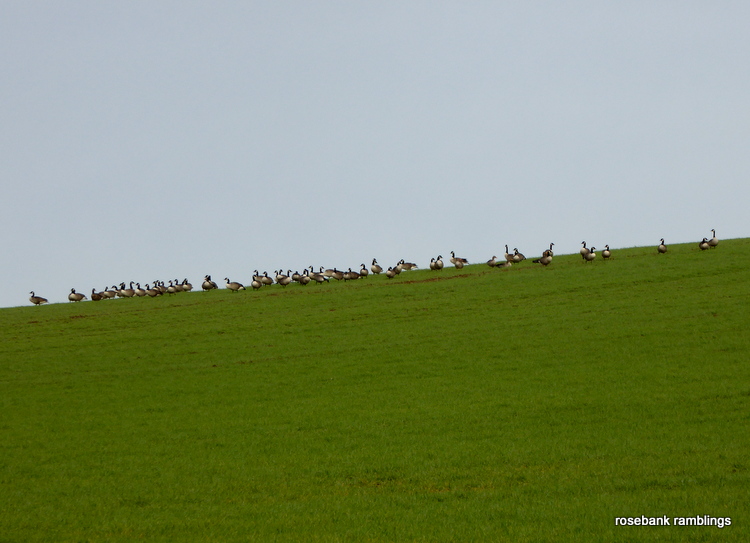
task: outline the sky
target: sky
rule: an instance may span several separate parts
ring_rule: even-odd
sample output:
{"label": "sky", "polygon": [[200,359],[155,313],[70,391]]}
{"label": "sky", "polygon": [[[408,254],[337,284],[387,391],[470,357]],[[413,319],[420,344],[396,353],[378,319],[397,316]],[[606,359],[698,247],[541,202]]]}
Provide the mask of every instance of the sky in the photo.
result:
{"label": "sky", "polygon": [[66,304],[71,287],[86,294],[115,284],[189,278],[197,287],[205,274],[249,284],[253,271],[300,270],[309,265],[355,269],[376,259],[386,267],[403,258],[427,268],[431,256],[455,254],[480,263],[515,247],[528,256],[538,255],[553,241],[556,254],[576,253],[585,239],[589,246],[617,248],[698,241],[715,229],[720,239],[750,236],[745,210],[750,199],[750,32],[750,3],[742,1],[516,2],[494,1],[415,1],[57,2],[4,2],[0,19],[0,148],[2,259],[0,307],[28,305],[29,292]]}

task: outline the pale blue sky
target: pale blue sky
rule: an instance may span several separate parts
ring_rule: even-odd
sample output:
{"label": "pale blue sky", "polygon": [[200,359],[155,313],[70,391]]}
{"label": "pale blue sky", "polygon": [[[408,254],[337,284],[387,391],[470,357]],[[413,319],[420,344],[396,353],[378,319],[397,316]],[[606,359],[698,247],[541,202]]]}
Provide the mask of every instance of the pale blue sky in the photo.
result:
{"label": "pale blue sky", "polygon": [[532,256],[554,241],[557,253],[576,252],[585,238],[589,245],[619,247],[697,241],[715,228],[720,238],[750,236],[745,210],[750,197],[750,35],[748,2],[116,2],[4,2],[0,19],[2,195],[0,213],[4,242],[0,306],[26,305],[29,290],[59,303],[73,287],[86,294],[123,281],[149,282],[187,277],[197,284],[204,274],[248,283],[253,270],[301,269],[309,265],[348,268],[377,259],[387,266],[404,257],[426,267],[431,257],[453,251],[476,262],[501,254],[506,243]]}

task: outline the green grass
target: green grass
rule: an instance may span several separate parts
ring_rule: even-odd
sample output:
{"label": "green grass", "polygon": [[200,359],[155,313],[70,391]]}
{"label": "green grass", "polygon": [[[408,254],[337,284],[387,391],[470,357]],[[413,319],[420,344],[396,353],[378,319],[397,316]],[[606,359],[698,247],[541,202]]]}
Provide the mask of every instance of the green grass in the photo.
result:
{"label": "green grass", "polygon": [[[170,297],[0,309],[0,541],[671,541],[748,540],[750,421],[750,239],[723,240],[717,249],[700,253],[696,244],[672,246],[665,256],[648,247],[618,250],[611,261],[584,264],[578,255],[557,256],[548,269],[526,262],[503,271],[479,265],[457,270],[405,272],[391,282],[382,276],[348,283],[264,288],[257,292],[197,292]],[[730,527],[614,527],[614,518],[646,515],[731,517]]]}

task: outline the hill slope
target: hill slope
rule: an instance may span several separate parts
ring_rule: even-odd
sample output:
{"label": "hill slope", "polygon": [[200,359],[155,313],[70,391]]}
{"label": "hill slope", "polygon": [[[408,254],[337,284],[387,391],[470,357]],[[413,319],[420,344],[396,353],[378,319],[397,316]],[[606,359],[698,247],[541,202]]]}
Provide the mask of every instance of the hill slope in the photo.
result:
{"label": "hill slope", "polygon": [[501,271],[480,264],[457,270],[404,272],[392,281],[380,276],[348,283],[264,288],[257,292],[197,292],[169,297],[5,309],[0,316],[0,533],[7,540],[364,540],[709,540],[719,527],[614,527],[615,517],[708,515],[733,519],[720,533],[724,538],[747,539],[750,382],[747,362],[750,240],[724,240],[716,250],[701,252],[694,244],[671,247],[665,256],[648,247],[618,250],[611,261],[584,264],[578,255],[557,256],[547,269],[528,262]]}

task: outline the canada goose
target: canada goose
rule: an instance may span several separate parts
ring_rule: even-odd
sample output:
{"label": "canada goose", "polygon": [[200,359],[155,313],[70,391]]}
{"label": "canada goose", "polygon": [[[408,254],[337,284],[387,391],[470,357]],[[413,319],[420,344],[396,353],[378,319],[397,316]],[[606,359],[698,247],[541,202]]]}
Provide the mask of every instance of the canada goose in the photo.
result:
{"label": "canada goose", "polygon": [[430,270],[436,270],[435,257],[431,258],[429,266]]}
{"label": "canada goose", "polygon": [[264,271],[263,275],[260,279],[260,280],[263,284],[264,285],[269,286],[273,284],[273,279],[269,277],[266,271]]}
{"label": "canada goose", "polygon": [[47,298],[36,296],[33,290],[30,293],[30,297],[29,299],[32,304],[36,305],[40,305],[48,302]]}
{"label": "canada goose", "polygon": [[78,302],[84,299],[86,299],[86,296],[80,293],[76,293],[75,289],[73,288],[72,288],[70,293],[68,296],[69,301],[76,302]]}
{"label": "canada goose", "polygon": [[227,278],[225,278],[226,284],[226,288],[233,291],[234,292],[236,292],[240,290],[245,290],[245,287],[240,283],[236,282],[232,282]]}
{"label": "canada goose", "polygon": [[584,240],[582,243],[582,248],[580,249],[580,253],[582,257],[583,260],[586,260],[586,255],[591,251],[586,247],[586,243]]}
{"label": "canada goose", "polygon": [[252,286],[253,290],[257,290],[261,288],[263,286],[262,282],[254,278],[253,279],[251,283],[251,288]]}
{"label": "canada goose", "polygon": [[526,259],[526,257],[521,253],[519,253],[517,248],[514,248],[513,262],[516,263],[520,262]]}
{"label": "canada goose", "polygon": [[487,265],[491,267],[495,267],[497,264],[497,257],[493,255],[491,259],[487,261]]}
{"label": "canada goose", "polygon": [[189,283],[187,278],[185,278],[182,283],[182,287],[184,292],[188,292],[192,291],[193,287],[191,283]]}
{"label": "canada goose", "polygon": [[548,265],[551,263],[553,257],[549,254],[549,251],[545,251],[542,257],[539,258],[532,261],[534,263],[539,263],[546,267]]}
{"label": "canada goose", "polygon": [[[185,290],[184,289],[183,285],[179,283],[178,279],[175,279],[173,285],[176,292],[182,292]],[[171,280],[170,283],[172,283]]]}
{"label": "canada goose", "polygon": [[442,259],[442,255],[438,255],[437,259],[435,261],[435,270],[438,271],[443,269],[444,265],[444,263]]}
{"label": "canada goose", "polygon": [[116,297],[117,296],[117,292],[113,290],[109,290],[109,287],[105,287],[105,289],[101,292],[102,296],[106,299],[112,299]]}
{"label": "canada goose", "polygon": [[299,282],[301,275],[298,271],[295,271],[291,276],[293,282]]}
{"label": "canada goose", "polygon": [[125,284],[123,281],[120,285],[120,289],[118,292],[119,297],[131,298],[135,295],[135,291],[133,288],[133,282],[131,281],[129,285],[131,286],[129,288],[125,288]]}
{"label": "canada goose", "polygon": [[212,280],[210,275],[206,275],[202,284],[202,288],[204,291],[208,291],[214,289],[218,289],[218,285],[213,281]]}
{"label": "canada goose", "polygon": [[147,294],[145,289],[141,288],[140,283],[136,283],[135,295],[139,297],[145,297]]}
{"label": "canada goose", "polygon": [[507,262],[512,263],[514,262],[513,255],[509,253],[508,245],[506,243],[505,247],[505,251],[504,256]]}
{"label": "canada goose", "polygon": [[513,263],[508,261],[500,263],[499,263],[494,267],[497,268],[508,268],[512,267]]}
{"label": "canada goose", "polygon": [[[318,285],[327,281],[329,281],[328,280],[323,273],[314,272],[314,270],[312,266],[310,266],[310,272],[309,276],[311,280],[316,282]],[[321,269],[322,271],[322,266]]]}
{"label": "canada goose", "polygon": [[390,279],[391,279],[397,275],[397,273],[392,269],[394,268],[389,267],[385,273],[386,277]]}
{"label": "canada goose", "polygon": [[369,274],[369,270],[366,267],[364,263],[361,264],[361,268],[358,272],[361,278],[367,278]]}
{"label": "canada goose", "polygon": [[592,246],[589,251],[584,257],[586,263],[591,262],[595,259],[596,255],[595,251],[596,249]]}
{"label": "canada goose", "polygon": [[99,293],[96,292],[94,288],[92,288],[91,296],[91,300],[94,301],[98,301],[102,300],[103,296]]}
{"label": "canada goose", "polygon": [[417,269],[418,267],[415,263],[405,262],[403,258],[400,262],[400,264],[404,270],[408,270]]}
{"label": "canada goose", "polygon": [[610,258],[611,256],[611,252],[609,248],[609,245],[605,245],[605,249],[602,253],[602,256],[605,260]]}
{"label": "canada goose", "polygon": [[715,229],[711,229],[713,236],[708,242],[710,248],[714,248],[719,244],[719,240],[716,236]]}
{"label": "canada goose", "polygon": [[661,244],[657,247],[658,253],[663,254],[667,252],[667,247],[664,242],[664,238],[661,238],[660,243]]}
{"label": "canada goose", "polygon": [[169,281],[169,285],[167,288],[167,294],[172,295],[176,294],[178,292],[174,285],[173,284],[172,280]]}
{"label": "canada goose", "polygon": [[710,246],[708,242],[708,239],[704,237],[702,241],[700,243],[699,241],[699,246],[700,250],[707,250],[711,247]]}
{"label": "canada goose", "polygon": [[400,260],[396,265],[392,268],[396,275],[398,275],[402,272],[404,268]]}
{"label": "canada goose", "polygon": [[467,259],[465,258],[460,257],[456,257],[454,251],[450,251],[452,256],[450,260],[454,265],[459,261],[463,264],[467,264],[469,263]]}
{"label": "canada goose", "polygon": [[341,271],[335,268],[334,267],[331,277],[337,280],[338,281],[340,281],[344,279],[344,272]]}
{"label": "canada goose", "polygon": [[161,291],[157,288],[150,288],[149,284],[146,284],[146,294],[150,297],[154,297],[162,295]]}
{"label": "canada goose", "polygon": [[288,274],[279,274],[277,277],[277,283],[281,285],[282,287],[286,287],[288,285],[292,282],[292,279],[290,275],[291,271],[292,270],[288,270]]}
{"label": "canada goose", "polygon": [[554,243],[550,243],[549,252],[548,250],[550,258],[551,257],[555,255],[554,254],[552,248],[554,245]]}
{"label": "canada goose", "polygon": [[346,273],[345,271],[344,274],[344,279],[345,281],[350,280],[355,280],[360,278],[358,277],[360,277],[358,272],[352,271],[351,266]]}
{"label": "canada goose", "polygon": [[303,286],[309,284],[311,280],[311,278],[308,274],[306,268],[303,273],[303,274],[300,275],[298,282]]}
{"label": "canada goose", "polygon": [[377,262],[375,258],[373,258],[372,264],[370,269],[374,274],[378,274],[382,273],[383,269],[382,268]]}

